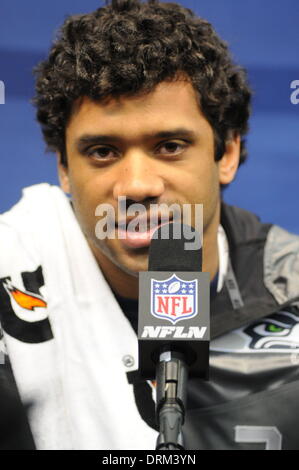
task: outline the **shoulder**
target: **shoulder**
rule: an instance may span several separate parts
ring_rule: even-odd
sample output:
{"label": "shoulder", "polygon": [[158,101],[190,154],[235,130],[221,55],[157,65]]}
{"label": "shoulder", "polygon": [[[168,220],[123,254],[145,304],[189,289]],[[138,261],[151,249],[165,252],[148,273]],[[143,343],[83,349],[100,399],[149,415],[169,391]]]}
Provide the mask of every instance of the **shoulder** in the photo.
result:
{"label": "shoulder", "polygon": [[19,201],[6,212],[0,214],[0,221],[1,227],[4,225],[9,225],[13,227],[17,227],[22,225],[25,223],[25,229],[27,225],[26,220],[32,222],[32,218],[37,221],[41,219],[43,214],[48,210],[50,205],[54,203],[58,200],[62,201],[67,199],[62,190],[57,186],[46,183],[41,183],[22,189],[22,195]]}
{"label": "shoulder", "polygon": [[285,302],[289,299],[295,299],[298,306],[299,304],[299,236],[291,233],[278,226],[273,225],[269,231],[265,247],[264,258],[264,274],[265,284],[277,300],[281,303]]}
{"label": "shoulder", "polygon": [[253,243],[255,241],[266,240],[269,231],[273,224],[262,223],[257,215],[249,211],[237,207],[222,203],[221,210],[221,222],[232,245],[241,245],[249,242]]}
{"label": "shoulder", "polygon": [[39,263],[41,238],[49,231],[53,222],[57,223],[57,212],[56,207],[65,205],[67,208],[67,199],[63,192],[58,187],[43,183],[23,189],[22,196],[20,200],[8,211],[0,215],[0,255],[1,259],[0,268],[0,278],[6,275],[20,265],[28,265],[29,269]]}
{"label": "shoulder", "polygon": [[291,233],[277,225],[262,223],[258,216],[248,211],[232,206],[222,204],[222,222],[229,239],[231,247],[238,248],[238,255],[242,252],[242,256],[250,261],[245,255],[249,254],[252,259],[252,253],[261,253],[261,259],[263,263],[263,274],[264,284],[279,304],[290,302],[293,298],[295,303],[299,305],[299,236]]}

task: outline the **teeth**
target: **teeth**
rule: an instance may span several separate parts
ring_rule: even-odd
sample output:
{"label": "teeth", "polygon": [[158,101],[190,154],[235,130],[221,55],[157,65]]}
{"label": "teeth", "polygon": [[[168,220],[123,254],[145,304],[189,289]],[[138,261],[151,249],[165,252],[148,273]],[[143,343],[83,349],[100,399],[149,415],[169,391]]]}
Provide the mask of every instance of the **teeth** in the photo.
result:
{"label": "teeth", "polygon": [[129,232],[130,234],[130,239],[143,239],[141,238],[147,239],[148,235],[148,232]]}
{"label": "teeth", "polygon": [[[150,223],[150,221],[147,221],[147,224],[145,230],[141,231],[141,230],[144,226],[144,225],[141,221],[140,225],[133,226],[136,227],[138,228],[138,233],[143,233],[144,232],[145,233],[165,223],[167,223],[172,222],[168,219],[164,220],[163,219],[159,219],[158,222],[157,222],[151,226]],[[130,231],[130,233],[137,233],[134,229],[133,231],[128,230],[128,227],[131,221],[127,223],[122,222],[122,223],[117,224],[117,226],[121,226],[121,229],[123,229],[127,231]]]}
{"label": "teeth", "polygon": [[150,229],[148,226],[146,229],[142,231],[143,230],[131,231],[127,230],[127,232],[129,232],[131,234],[136,234],[134,233],[139,234],[146,233],[150,231]]}

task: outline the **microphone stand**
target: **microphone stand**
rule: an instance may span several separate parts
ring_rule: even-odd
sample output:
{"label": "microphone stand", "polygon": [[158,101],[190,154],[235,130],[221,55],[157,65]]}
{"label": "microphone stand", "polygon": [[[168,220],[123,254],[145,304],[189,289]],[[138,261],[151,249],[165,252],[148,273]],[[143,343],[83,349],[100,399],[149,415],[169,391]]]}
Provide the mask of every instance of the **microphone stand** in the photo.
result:
{"label": "microphone stand", "polygon": [[188,374],[188,368],[181,354],[174,351],[165,351],[160,354],[159,361],[156,368],[156,387],[157,391],[156,410],[156,415],[159,426],[159,434],[156,445],[156,450],[184,450],[184,443],[182,431],[182,425],[184,424],[186,396],[186,389]]}

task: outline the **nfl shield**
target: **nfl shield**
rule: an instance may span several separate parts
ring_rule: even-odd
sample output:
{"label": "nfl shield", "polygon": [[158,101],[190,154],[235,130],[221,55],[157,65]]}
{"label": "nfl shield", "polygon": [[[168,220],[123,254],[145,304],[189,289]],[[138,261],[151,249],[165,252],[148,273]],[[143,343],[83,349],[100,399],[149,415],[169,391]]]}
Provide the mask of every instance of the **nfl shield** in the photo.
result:
{"label": "nfl shield", "polygon": [[165,319],[174,324],[179,321],[192,318],[196,316],[198,312],[197,303],[198,280],[186,281],[181,279],[174,274],[171,277],[162,281],[151,279],[151,314],[157,318]]}

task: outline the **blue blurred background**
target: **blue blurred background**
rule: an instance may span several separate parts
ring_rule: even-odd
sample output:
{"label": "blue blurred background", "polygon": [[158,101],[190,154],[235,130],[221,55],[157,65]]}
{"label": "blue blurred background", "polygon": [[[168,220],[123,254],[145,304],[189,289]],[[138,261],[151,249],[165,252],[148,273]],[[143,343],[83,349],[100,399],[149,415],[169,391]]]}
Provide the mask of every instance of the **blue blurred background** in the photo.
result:
{"label": "blue blurred background", "polygon": [[[224,194],[224,199],[228,202],[258,213],[264,221],[276,223],[299,234],[299,105],[292,105],[290,99],[291,92],[290,83],[294,80],[299,80],[299,0],[252,0],[246,3],[235,0],[183,0],[180,2],[212,22],[219,34],[229,42],[234,58],[248,69],[251,84],[255,91],[253,113],[248,141],[249,160],[239,171],[237,179]],[[67,15],[92,11],[103,4],[98,0],[52,0],[48,3],[37,0],[0,0],[0,78],[6,85],[6,103],[0,106],[0,212],[5,211],[20,198],[22,187],[44,181],[57,184],[55,156],[45,153],[41,135],[30,100],[34,92],[32,67],[45,57],[57,29]]]}

